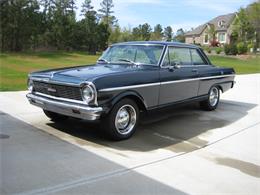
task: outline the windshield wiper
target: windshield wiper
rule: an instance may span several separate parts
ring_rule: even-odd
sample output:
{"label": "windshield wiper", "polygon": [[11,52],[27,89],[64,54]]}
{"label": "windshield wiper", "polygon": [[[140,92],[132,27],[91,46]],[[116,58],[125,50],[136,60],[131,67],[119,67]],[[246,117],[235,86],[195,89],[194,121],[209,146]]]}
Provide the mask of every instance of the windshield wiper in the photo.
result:
{"label": "windshield wiper", "polygon": [[109,61],[106,60],[101,58],[102,59],[98,59],[97,62],[97,63],[101,63],[99,62],[109,64]]}
{"label": "windshield wiper", "polygon": [[118,61],[121,61],[129,63],[133,65],[138,65],[138,63],[135,63],[135,62],[128,59],[118,59]]}

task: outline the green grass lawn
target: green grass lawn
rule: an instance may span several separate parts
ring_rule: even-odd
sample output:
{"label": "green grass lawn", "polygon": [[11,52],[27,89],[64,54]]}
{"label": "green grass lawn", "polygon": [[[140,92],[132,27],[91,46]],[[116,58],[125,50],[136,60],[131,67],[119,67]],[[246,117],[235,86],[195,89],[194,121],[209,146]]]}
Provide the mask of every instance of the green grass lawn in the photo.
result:
{"label": "green grass lawn", "polygon": [[[93,64],[98,59],[99,55],[87,55],[86,53],[80,52],[28,52],[24,53],[4,53],[0,54],[0,91],[5,91],[26,90],[27,74],[34,71],[47,69],[61,67],[72,66],[76,65]],[[230,57],[216,56],[210,56],[212,63],[219,66],[230,67],[234,67],[238,74],[255,73],[260,72],[260,57],[251,58],[246,60],[243,60]]]}
{"label": "green grass lawn", "polygon": [[28,73],[35,71],[54,68],[70,66],[78,65],[91,64],[95,63],[99,56],[100,55],[88,55],[82,52],[35,52],[33,53],[8,53],[0,54],[0,91],[5,91],[24,90],[26,89],[27,77]]}
{"label": "green grass lawn", "polygon": [[233,67],[235,70],[237,74],[245,74],[256,73],[260,73],[260,56],[251,56],[247,59],[240,59],[232,57],[226,56],[209,56],[210,60],[211,60],[212,64],[219,66],[226,67]]}

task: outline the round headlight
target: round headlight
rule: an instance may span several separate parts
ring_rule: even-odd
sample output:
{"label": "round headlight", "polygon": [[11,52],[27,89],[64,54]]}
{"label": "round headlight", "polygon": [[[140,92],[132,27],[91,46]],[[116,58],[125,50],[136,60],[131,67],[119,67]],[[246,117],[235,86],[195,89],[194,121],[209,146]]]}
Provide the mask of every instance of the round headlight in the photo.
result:
{"label": "round headlight", "polygon": [[29,79],[28,82],[28,88],[29,92],[32,92],[33,90],[33,81]]}
{"label": "round headlight", "polygon": [[88,85],[86,85],[82,90],[82,96],[84,101],[88,103],[94,99],[95,93],[92,87]]}

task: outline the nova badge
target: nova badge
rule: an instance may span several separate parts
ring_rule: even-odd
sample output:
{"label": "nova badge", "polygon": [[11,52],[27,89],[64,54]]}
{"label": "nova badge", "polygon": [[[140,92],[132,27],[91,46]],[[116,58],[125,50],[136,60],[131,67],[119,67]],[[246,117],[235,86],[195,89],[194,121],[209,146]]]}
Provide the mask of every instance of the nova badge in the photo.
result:
{"label": "nova badge", "polygon": [[56,92],[56,89],[52,88],[47,88],[47,91],[50,92]]}

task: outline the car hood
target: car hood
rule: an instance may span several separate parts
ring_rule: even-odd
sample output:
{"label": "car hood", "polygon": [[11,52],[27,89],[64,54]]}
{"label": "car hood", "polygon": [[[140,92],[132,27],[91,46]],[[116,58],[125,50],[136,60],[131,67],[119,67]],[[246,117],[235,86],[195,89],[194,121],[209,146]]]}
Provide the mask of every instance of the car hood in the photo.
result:
{"label": "car hood", "polygon": [[45,79],[49,81],[53,81],[76,84],[79,84],[85,81],[91,81],[95,78],[106,75],[112,74],[116,74],[124,72],[134,71],[138,71],[145,68],[144,66],[125,65],[111,64],[99,64],[97,65],[89,65],[73,67],[59,69],[55,69],[37,72],[31,73],[30,76],[34,78],[39,78],[44,80]]}

